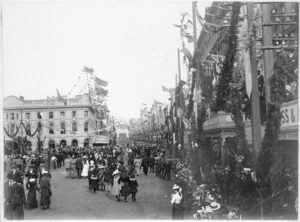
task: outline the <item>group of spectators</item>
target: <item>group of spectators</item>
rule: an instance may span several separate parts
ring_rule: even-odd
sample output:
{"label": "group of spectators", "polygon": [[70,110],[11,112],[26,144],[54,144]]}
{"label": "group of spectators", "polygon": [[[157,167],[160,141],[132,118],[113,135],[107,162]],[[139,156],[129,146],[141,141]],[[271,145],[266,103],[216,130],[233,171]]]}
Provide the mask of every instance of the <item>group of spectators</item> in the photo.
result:
{"label": "group of spectators", "polygon": [[[127,202],[127,197],[131,195],[133,203],[136,199],[136,194],[139,186],[136,177],[143,173],[144,175],[153,174],[162,179],[171,180],[172,160],[165,154],[165,150],[161,147],[149,146],[113,146],[85,148],[59,148],[47,149],[40,154],[36,153],[28,155],[6,155],[4,165],[7,174],[6,189],[12,192],[6,192],[5,201],[6,210],[5,216],[9,219],[24,219],[24,205],[26,210],[37,208],[39,204],[41,209],[48,209],[51,203],[50,199],[52,194],[50,179],[51,175],[50,171],[62,167],[66,169],[66,178],[77,179],[88,178],[88,188],[95,193],[98,190],[115,196],[117,201],[121,201],[121,197],[124,197],[124,201]],[[19,193],[16,207],[13,198],[15,192]],[[41,193],[40,202],[38,205],[36,192]],[[16,188],[12,190],[10,184],[14,183]]]}
{"label": "group of spectators", "polygon": [[4,183],[4,217],[9,220],[17,220],[24,219],[24,205],[27,210],[38,208],[37,191],[40,193],[40,199],[39,204],[41,209],[49,209],[51,204],[51,198],[52,194],[50,181],[51,177],[50,171],[46,169],[47,167],[43,158],[36,157],[33,153],[32,155],[13,155],[5,156],[4,167],[4,171],[6,174],[6,179]]}

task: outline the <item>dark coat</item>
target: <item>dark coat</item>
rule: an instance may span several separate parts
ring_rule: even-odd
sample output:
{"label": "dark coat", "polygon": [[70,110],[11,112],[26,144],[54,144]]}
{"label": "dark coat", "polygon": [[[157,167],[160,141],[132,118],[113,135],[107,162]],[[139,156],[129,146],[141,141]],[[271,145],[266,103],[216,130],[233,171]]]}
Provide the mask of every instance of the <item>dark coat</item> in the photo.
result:
{"label": "dark coat", "polygon": [[78,159],[77,159],[75,164],[77,169],[78,168],[80,168],[78,169],[83,168],[82,160],[80,158]]}
{"label": "dark coat", "polygon": [[137,190],[138,184],[136,179],[132,180],[130,178],[129,183],[130,193],[133,194],[137,193],[139,191]]}
{"label": "dark coat", "polygon": [[40,185],[41,193],[40,206],[44,207],[45,206],[50,206],[51,202],[51,199],[50,199],[52,195],[51,188],[51,184],[49,179],[47,178],[49,177],[43,177],[41,180]]}
{"label": "dark coat", "polygon": [[37,208],[38,206],[38,204],[36,196],[36,190],[39,190],[37,186],[36,182],[28,182],[26,185],[27,189],[29,189],[28,194],[27,203],[29,208],[31,209],[33,208]]}
{"label": "dark coat", "polygon": [[26,201],[25,194],[23,186],[18,184],[19,183],[14,183],[8,188],[7,201],[10,205],[17,205],[26,204]]}

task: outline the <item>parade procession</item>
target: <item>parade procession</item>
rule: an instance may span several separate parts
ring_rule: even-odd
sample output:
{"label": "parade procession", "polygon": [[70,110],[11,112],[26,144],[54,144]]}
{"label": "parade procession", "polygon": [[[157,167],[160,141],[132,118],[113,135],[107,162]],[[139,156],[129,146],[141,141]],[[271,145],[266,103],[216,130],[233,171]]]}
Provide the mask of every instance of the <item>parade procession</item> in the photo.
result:
{"label": "parade procession", "polygon": [[1,221],[8,220],[298,220],[298,114],[298,54],[299,2],[231,2],[219,1],[195,2],[183,1],[171,2],[89,1],[84,2],[44,1],[40,4],[26,0],[21,3],[1,3],[1,39],[3,43],[1,110],[0,115],[3,125],[0,142],[3,146],[1,150]]}

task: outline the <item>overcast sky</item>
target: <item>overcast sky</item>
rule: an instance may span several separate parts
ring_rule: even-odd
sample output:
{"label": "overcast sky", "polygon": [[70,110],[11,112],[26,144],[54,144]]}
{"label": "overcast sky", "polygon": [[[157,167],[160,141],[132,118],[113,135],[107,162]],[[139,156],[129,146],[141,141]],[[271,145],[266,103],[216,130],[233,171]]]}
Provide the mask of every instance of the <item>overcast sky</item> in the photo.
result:
{"label": "overcast sky", "polygon": [[[116,2],[92,1],[88,2],[46,1],[39,3],[35,1],[28,2],[3,3],[3,87],[4,98],[10,95],[23,96],[27,99],[44,99],[48,96],[56,96],[56,87],[62,95],[67,95],[75,85],[80,85],[86,80],[83,76],[78,83],[78,78],[82,73],[83,65],[93,68],[97,76],[109,82],[107,104],[112,115],[126,117],[138,117],[143,102],[150,106],[155,100],[168,103],[168,94],[162,91],[161,86],[174,87],[175,83],[175,76],[178,72],[177,59],[177,48],[181,47],[181,40],[178,29],[171,24],[179,24],[181,17],[180,13],[186,12],[192,15],[192,2],[173,1],[159,2],[138,2],[120,1]],[[203,14],[205,4],[198,4],[199,11]]]}

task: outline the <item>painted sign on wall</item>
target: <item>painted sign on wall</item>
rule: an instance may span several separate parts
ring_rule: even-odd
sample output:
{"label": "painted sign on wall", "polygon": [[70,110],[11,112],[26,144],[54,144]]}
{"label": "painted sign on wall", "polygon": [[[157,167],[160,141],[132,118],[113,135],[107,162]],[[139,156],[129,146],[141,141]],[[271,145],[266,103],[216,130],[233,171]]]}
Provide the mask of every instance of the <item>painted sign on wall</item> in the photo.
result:
{"label": "painted sign on wall", "polygon": [[281,112],[283,116],[281,122],[281,127],[287,127],[294,126],[298,126],[298,104],[290,104],[292,105],[282,107],[281,110]]}

